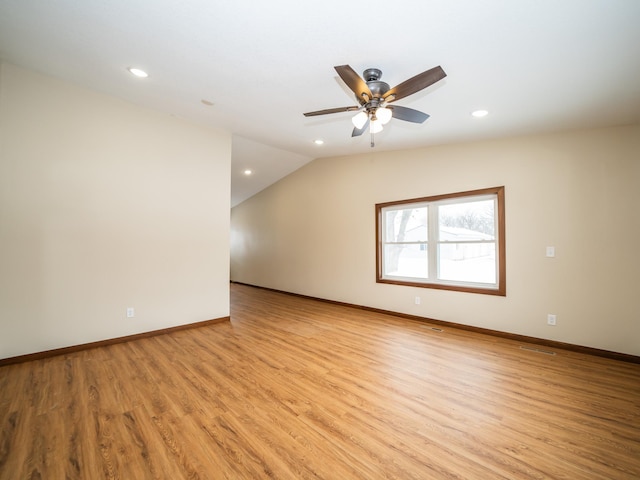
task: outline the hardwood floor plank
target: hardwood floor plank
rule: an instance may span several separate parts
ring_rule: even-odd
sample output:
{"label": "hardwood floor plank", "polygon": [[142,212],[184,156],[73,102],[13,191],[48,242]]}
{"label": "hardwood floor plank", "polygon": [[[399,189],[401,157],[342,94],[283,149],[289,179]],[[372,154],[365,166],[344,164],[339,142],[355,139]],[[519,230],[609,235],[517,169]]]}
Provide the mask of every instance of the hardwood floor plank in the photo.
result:
{"label": "hardwood floor plank", "polygon": [[231,321],[24,363],[0,367],[0,480],[29,479],[330,479],[594,479],[640,479],[640,365],[556,349],[524,350],[522,342],[314,300],[233,284]]}

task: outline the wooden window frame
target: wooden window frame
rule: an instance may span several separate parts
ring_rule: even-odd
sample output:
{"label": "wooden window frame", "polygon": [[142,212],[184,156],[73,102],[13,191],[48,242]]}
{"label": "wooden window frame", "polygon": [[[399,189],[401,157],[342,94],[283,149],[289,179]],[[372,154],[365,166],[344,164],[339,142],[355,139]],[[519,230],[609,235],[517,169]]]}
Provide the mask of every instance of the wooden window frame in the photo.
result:
{"label": "wooden window frame", "polygon": [[[491,295],[506,296],[506,274],[505,215],[505,186],[475,190],[397,201],[375,204],[376,248],[376,282],[379,283],[446,290]],[[412,281],[384,278],[382,270],[383,241],[381,229],[382,225],[382,210],[387,207],[396,206],[400,207],[411,204],[439,202],[443,200],[458,198],[462,200],[466,197],[475,197],[483,195],[495,195],[497,200],[497,207],[494,213],[497,217],[496,221],[497,231],[495,236],[497,264],[497,278],[496,287],[484,287],[480,285],[468,285],[472,282],[463,282],[466,284],[439,283],[429,279],[417,281]]]}

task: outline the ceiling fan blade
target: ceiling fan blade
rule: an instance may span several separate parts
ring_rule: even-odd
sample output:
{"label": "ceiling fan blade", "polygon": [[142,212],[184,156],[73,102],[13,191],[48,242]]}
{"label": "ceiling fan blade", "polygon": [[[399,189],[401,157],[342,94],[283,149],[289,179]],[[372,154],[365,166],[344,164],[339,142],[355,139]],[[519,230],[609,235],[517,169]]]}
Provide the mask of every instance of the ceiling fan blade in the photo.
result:
{"label": "ceiling fan blade", "polygon": [[[390,102],[403,98],[426,88],[447,76],[446,74],[440,66],[438,66],[417,75],[401,83],[384,94],[383,98]],[[394,98],[388,98],[392,96]]]}
{"label": "ceiling fan blade", "polygon": [[[359,102],[363,104],[370,100],[372,98],[372,94],[367,84],[349,65],[343,65],[334,67],[338,74],[345,83],[355,94]],[[364,93],[368,98],[362,98]]]}
{"label": "ceiling fan blade", "polygon": [[355,126],[353,130],[351,136],[354,137],[362,135],[367,129],[369,126],[370,121],[368,118],[366,122],[361,129],[359,129],[356,127]]}
{"label": "ceiling fan blade", "polygon": [[414,123],[422,123],[429,118],[429,115],[425,113],[409,108],[395,105],[391,105],[387,106],[392,112],[392,116],[397,119],[406,121]]}
{"label": "ceiling fan blade", "polygon": [[314,116],[337,113],[358,110],[362,107],[358,106],[350,106],[348,107],[341,107],[322,110],[304,113],[303,115],[307,117]]}

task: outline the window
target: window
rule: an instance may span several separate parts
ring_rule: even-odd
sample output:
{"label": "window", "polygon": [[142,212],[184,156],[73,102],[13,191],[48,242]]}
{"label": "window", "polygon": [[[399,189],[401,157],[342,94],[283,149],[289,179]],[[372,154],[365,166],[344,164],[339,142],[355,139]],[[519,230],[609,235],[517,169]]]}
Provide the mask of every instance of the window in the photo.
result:
{"label": "window", "polygon": [[386,203],[376,205],[377,282],[506,296],[505,258],[504,186],[473,191]]}

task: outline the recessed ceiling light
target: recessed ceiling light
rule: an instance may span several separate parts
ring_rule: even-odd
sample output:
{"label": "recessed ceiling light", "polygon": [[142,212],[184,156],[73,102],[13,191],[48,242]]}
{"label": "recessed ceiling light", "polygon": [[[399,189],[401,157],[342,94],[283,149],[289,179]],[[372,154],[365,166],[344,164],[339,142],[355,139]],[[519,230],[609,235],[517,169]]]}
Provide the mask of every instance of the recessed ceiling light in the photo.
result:
{"label": "recessed ceiling light", "polygon": [[141,78],[146,78],[150,75],[148,73],[140,69],[132,67],[128,68],[128,71],[135,76]]}
{"label": "recessed ceiling light", "polygon": [[323,145],[324,143],[325,142],[321,139],[317,139],[313,142],[317,145]]}
{"label": "recessed ceiling light", "polygon": [[254,172],[250,169],[245,169],[243,173],[244,173],[244,175],[248,176],[252,174]]}
{"label": "recessed ceiling light", "polygon": [[471,113],[471,115],[477,118],[481,118],[487,116],[489,112],[486,110],[476,110]]}

